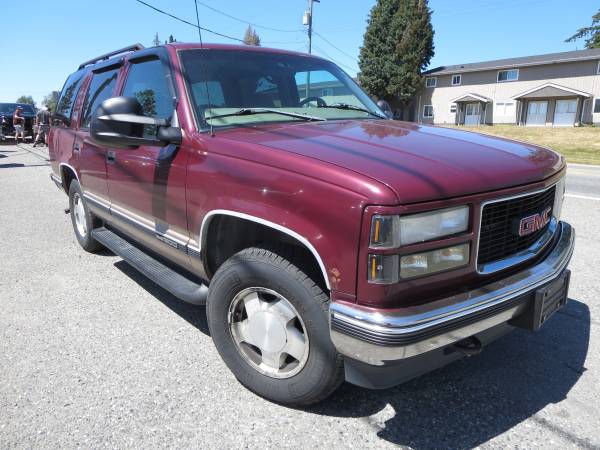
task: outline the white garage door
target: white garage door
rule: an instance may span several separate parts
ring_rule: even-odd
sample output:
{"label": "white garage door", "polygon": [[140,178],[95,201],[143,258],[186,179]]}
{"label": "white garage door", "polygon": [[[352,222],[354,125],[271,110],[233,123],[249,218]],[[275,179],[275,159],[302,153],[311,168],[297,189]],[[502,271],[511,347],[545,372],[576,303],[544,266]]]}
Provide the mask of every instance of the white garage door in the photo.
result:
{"label": "white garage door", "polygon": [[556,105],[554,119],[554,126],[573,126],[575,121],[577,109],[577,99],[570,99],[568,100],[557,100]]}
{"label": "white garage door", "polygon": [[548,101],[531,101],[528,105],[526,125],[533,126],[538,126],[546,124],[546,120]]}

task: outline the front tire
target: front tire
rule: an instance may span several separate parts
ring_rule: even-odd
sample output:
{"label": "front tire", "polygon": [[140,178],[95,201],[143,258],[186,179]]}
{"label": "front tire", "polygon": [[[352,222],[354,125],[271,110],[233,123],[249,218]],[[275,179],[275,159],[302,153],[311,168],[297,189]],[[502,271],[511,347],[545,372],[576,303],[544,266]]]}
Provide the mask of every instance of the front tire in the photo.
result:
{"label": "front tire", "polygon": [[102,245],[92,238],[91,234],[92,230],[100,225],[98,220],[90,211],[84,199],[83,192],[78,181],[74,180],[70,183],[69,192],[69,203],[71,219],[76,238],[83,249],[89,252],[93,253],[103,248]]}
{"label": "front tire", "polygon": [[343,380],[343,364],[341,355],[337,353],[330,339],[327,315],[328,307],[328,297],[315,282],[301,270],[276,253],[264,249],[250,248],[238,253],[225,262],[218,270],[211,281],[207,307],[208,323],[213,340],[223,360],[241,383],[260,396],[279,403],[295,406],[301,406],[319,402],[331,394]]}

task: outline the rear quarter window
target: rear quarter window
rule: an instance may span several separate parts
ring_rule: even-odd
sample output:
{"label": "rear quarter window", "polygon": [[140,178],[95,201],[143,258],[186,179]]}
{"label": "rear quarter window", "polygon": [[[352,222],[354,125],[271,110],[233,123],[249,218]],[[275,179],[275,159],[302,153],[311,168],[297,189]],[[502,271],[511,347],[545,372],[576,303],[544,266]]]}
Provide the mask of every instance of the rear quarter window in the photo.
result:
{"label": "rear quarter window", "polygon": [[70,127],[71,123],[71,118],[73,110],[73,106],[85,74],[84,71],[78,71],[69,76],[62,90],[54,115],[60,125],[61,122],[65,126]]}

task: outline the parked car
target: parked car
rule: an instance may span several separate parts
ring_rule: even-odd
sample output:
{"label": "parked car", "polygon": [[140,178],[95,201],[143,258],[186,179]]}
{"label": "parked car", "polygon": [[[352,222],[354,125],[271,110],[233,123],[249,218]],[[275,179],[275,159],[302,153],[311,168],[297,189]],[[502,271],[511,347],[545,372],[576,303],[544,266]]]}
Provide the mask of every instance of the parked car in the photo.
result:
{"label": "parked car", "polygon": [[336,64],[311,55],[247,46],[175,44],[145,49],[138,44],[87,61],[66,79],[49,137],[53,182],[68,195],[74,234],[84,250],[92,252],[106,246],[154,282],[182,300],[205,306],[211,336],[225,363],[242,384],[267,399],[290,405],[305,405],[325,399],[344,380],[369,388],[387,388],[465,356],[477,355],[484,346],[516,327],[537,330],[567,299],[574,229],[560,218],[565,186],[566,163],[558,153],[537,146],[455,130],[393,121]]}
{"label": "parked car", "polygon": [[1,127],[0,132],[0,136],[3,140],[15,133],[13,123],[13,117],[15,110],[19,105],[22,109],[21,113],[25,120],[24,128],[26,136],[33,140],[35,136],[33,127],[34,128],[36,112],[32,105],[24,103],[0,103],[0,123]]}

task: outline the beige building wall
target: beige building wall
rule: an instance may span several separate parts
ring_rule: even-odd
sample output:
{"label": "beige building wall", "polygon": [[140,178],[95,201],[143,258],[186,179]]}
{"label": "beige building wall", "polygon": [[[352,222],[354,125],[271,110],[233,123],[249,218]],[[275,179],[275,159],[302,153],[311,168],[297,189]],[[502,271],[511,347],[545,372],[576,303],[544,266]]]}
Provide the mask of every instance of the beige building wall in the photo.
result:
{"label": "beige building wall", "polygon": [[[494,103],[488,103],[486,115],[486,123],[516,123],[516,110],[517,102],[512,98],[531,89],[550,83],[584,92],[593,96],[585,101],[584,110],[584,122],[592,121],[596,124],[600,123],[600,113],[593,114],[593,106],[595,99],[600,99],[600,76],[597,72],[599,60],[591,60],[566,63],[552,64],[519,68],[519,76],[517,81],[496,82],[498,70],[490,70],[462,73],[461,85],[452,87],[451,82],[453,74],[438,75],[436,88],[425,88],[417,100],[418,108],[418,122],[440,124],[454,124],[456,119],[455,114],[450,111],[452,100],[469,93],[475,94],[492,99]],[[424,105],[433,105],[434,119],[423,118]],[[549,102],[548,109],[554,111],[554,102]]]}

